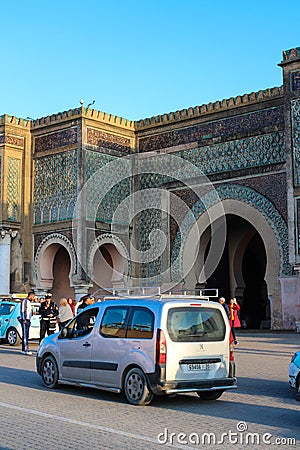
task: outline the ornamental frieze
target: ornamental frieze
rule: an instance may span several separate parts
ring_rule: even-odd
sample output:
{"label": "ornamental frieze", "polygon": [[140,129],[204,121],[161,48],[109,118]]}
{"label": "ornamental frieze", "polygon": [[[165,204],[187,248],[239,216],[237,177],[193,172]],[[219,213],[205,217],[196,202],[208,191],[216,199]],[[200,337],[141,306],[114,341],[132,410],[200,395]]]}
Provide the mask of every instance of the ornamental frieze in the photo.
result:
{"label": "ornamental frieze", "polygon": [[127,153],[130,151],[130,139],[125,137],[109,133],[103,131],[90,128],[87,128],[87,143],[96,147],[112,149],[117,151],[121,151]]}
{"label": "ornamental frieze", "polygon": [[215,139],[223,141],[236,138],[239,134],[248,135],[262,131],[267,127],[275,127],[280,129],[284,129],[284,123],[283,106],[272,108],[238,116],[201,124],[156,135],[139,139],[139,151],[151,151],[196,142],[201,146],[215,141]]}
{"label": "ornamental frieze", "polygon": [[78,139],[77,132],[77,127],[73,127],[56,132],[41,136],[35,138],[34,147],[35,152],[41,152],[51,150],[65,146],[70,145],[77,143]]}
{"label": "ornamental frieze", "polygon": [[11,135],[6,135],[2,134],[1,136],[0,134],[0,145],[3,144],[7,144],[12,146],[19,147],[23,148],[24,146],[24,139],[25,138]]}

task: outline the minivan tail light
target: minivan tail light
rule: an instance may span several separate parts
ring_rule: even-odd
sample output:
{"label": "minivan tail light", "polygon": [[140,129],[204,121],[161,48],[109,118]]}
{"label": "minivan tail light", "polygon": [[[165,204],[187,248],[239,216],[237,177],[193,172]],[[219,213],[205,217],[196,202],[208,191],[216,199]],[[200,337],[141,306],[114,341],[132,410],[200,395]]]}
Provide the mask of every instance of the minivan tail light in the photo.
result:
{"label": "minivan tail light", "polygon": [[230,361],[234,361],[234,355],[233,351],[234,347],[234,339],[232,333],[232,331],[230,331],[229,344],[229,359]]}
{"label": "minivan tail light", "polygon": [[159,364],[166,364],[167,347],[164,333],[161,329],[157,329],[157,333],[156,350],[156,363]]}

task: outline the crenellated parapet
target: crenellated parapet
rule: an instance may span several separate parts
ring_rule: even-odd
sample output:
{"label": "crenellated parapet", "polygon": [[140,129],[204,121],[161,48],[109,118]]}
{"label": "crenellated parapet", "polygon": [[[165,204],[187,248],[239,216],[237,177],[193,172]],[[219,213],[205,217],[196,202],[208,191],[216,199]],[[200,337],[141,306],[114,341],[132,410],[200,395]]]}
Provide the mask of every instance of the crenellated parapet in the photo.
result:
{"label": "crenellated parapet", "polygon": [[11,116],[6,114],[0,116],[0,126],[3,125],[14,125],[24,127],[30,129],[31,125],[31,120],[23,119],[24,118],[19,118],[15,116]]}
{"label": "crenellated parapet", "polygon": [[[217,112],[225,111],[230,109],[253,104],[258,102],[283,96],[283,87],[280,86],[254,92],[208,103],[197,106],[175,111],[152,117],[134,121],[112,114],[85,107],[80,107],[50,115],[33,120],[19,118],[5,114],[0,117],[0,124],[9,124],[18,125],[29,128],[38,128],[42,126],[53,125],[66,121],[75,120],[82,118],[95,120],[107,125],[111,125],[127,129],[132,131],[144,128],[175,122],[183,121],[187,119],[191,119]],[[294,57],[300,52],[300,48],[296,48],[294,54],[292,50],[284,52],[286,59]]]}
{"label": "crenellated parapet", "polygon": [[82,118],[87,119],[92,119],[100,122],[104,124],[113,125],[131,130],[135,129],[134,128],[134,121],[130,121],[122,117],[111,114],[93,109],[82,107],[78,107],[80,108],[71,109],[48,116],[36,119],[32,123],[34,128],[47,125],[54,125],[66,121],[73,120],[77,120]]}
{"label": "crenellated parapet", "polygon": [[220,100],[206,104],[177,111],[140,120],[136,122],[136,129],[138,129],[175,122],[183,121],[183,120],[195,118],[216,112],[220,112],[239,107],[249,105],[263,101],[283,96],[283,87],[280,86],[254,92],[227,99]]}
{"label": "crenellated parapet", "polygon": [[283,62],[290,61],[300,58],[300,47],[296,47],[291,49],[283,51]]}

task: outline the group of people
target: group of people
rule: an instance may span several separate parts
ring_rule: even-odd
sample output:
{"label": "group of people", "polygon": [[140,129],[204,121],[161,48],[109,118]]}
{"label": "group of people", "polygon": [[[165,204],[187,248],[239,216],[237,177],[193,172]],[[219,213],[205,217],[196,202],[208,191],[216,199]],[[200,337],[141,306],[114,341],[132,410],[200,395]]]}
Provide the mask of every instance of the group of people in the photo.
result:
{"label": "group of people", "polygon": [[[52,300],[52,293],[47,293],[45,297],[39,299],[40,303],[39,313],[40,315],[40,341],[47,335],[54,334],[58,321],[59,329],[63,328],[78,312],[87,306],[95,302],[95,298],[88,294],[82,297],[78,303],[73,298],[61,298],[59,306]],[[20,322],[22,326],[22,354],[30,355],[31,353],[28,346],[29,332],[32,314],[31,302],[35,301],[36,298],[34,292],[31,291],[21,302],[20,315]],[[223,305],[230,324],[234,345],[238,345],[235,329],[241,327],[241,325],[238,314],[240,307],[237,302],[236,298],[231,298],[229,304],[227,304],[225,298],[221,297],[218,302]]]}
{"label": "group of people", "polygon": [[240,309],[240,307],[236,299],[237,298],[231,298],[229,304],[227,304],[225,299],[226,298],[222,297],[219,300],[219,302],[224,308],[230,324],[233,341],[235,345],[239,344],[237,340],[236,335],[235,329],[241,327],[241,324],[239,319],[238,312]]}
{"label": "group of people", "polygon": [[[40,319],[40,342],[47,335],[55,333],[58,322],[59,329],[63,328],[76,314],[79,311],[95,301],[94,297],[87,295],[83,296],[77,304],[76,299],[68,298],[61,298],[58,306],[52,299],[52,294],[48,293],[43,297],[39,299],[40,305],[39,311]],[[33,302],[37,299],[33,291],[28,293],[27,297],[22,300],[20,310],[20,316],[19,320],[22,327],[22,354],[31,355],[32,353],[29,349],[28,341],[29,339],[29,332],[31,323],[32,311],[31,302]]]}

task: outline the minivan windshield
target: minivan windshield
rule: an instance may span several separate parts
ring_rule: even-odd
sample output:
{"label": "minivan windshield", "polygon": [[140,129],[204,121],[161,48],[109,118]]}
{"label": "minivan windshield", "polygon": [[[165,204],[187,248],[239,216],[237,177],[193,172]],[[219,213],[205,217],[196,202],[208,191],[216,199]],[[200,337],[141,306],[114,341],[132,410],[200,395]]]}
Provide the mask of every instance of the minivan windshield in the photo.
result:
{"label": "minivan windshield", "polygon": [[172,308],[168,311],[167,328],[170,337],[172,341],[177,342],[221,341],[224,340],[226,329],[223,317],[220,311],[216,308],[202,307],[198,306],[196,307],[186,307]]}

